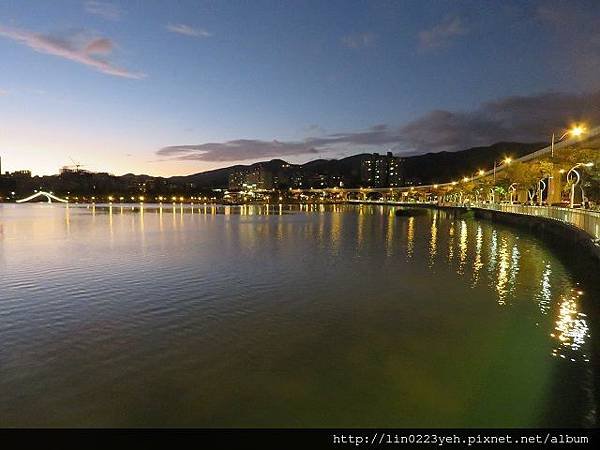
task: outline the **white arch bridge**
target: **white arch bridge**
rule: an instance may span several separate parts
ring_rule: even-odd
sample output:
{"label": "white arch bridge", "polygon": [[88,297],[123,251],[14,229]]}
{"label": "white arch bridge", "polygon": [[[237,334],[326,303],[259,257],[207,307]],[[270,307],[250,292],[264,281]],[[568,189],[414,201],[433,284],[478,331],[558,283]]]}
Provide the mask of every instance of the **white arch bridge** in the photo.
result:
{"label": "white arch bridge", "polygon": [[23,199],[17,200],[16,203],[24,203],[32,200],[39,197],[46,197],[48,203],[52,203],[52,200],[63,203],[68,203],[68,201],[64,199],[58,197],[50,193],[42,191],[39,191],[30,196]]}

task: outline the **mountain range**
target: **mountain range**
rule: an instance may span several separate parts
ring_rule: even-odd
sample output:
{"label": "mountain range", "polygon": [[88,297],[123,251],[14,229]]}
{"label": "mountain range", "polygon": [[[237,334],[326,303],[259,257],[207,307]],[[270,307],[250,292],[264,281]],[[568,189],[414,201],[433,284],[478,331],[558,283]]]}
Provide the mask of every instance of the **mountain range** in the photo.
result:
{"label": "mountain range", "polygon": [[[533,143],[499,142],[492,145],[470,148],[462,151],[429,153],[401,158],[405,184],[429,184],[446,182],[471,175],[481,169],[488,170],[492,168],[495,161],[499,161],[507,157],[516,158],[535,151],[546,146],[546,143]],[[373,155],[369,153],[363,153],[340,159],[318,159],[302,164],[290,164],[280,159],[274,159],[269,161],[257,162],[250,165],[236,165],[224,168],[183,176],[170,177],[169,180],[176,183],[180,182],[191,183],[200,188],[217,187],[226,187],[230,173],[241,170],[261,167],[275,175],[284,168],[288,171],[293,171],[306,178],[317,175],[340,175],[348,178],[355,183],[359,183],[361,162]]]}
{"label": "mountain range", "polygon": [[[374,156],[370,153],[362,153],[341,159],[318,159],[302,164],[291,164],[281,159],[259,162],[249,165],[238,165],[184,176],[162,177],[128,174],[120,176],[83,171],[73,171],[51,176],[0,176],[0,198],[28,195],[35,190],[43,190],[64,195],[100,196],[107,195],[146,195],[150,196],[169,195],[195,195],[203,191],[207,195],[211,190],[228,187],[230,173],[261,168],[272,176],[274,186],[281,189],[298,185],[297,181],[302,181],[302,187],[338,186],[341,181],[345,187],[357,187],[362,185],[361,172],[362,162]],[[471,148],[463,151],[430,153],[401,158],[400,167],[402,174],[400,185],[434,184],[452,181],[467,176],[471,176],[481,169],[488,170],[492,168],[495,160],[499,161],[507,157],[517,158],[544,147],[545,143],[500,142],[489,146]]]}

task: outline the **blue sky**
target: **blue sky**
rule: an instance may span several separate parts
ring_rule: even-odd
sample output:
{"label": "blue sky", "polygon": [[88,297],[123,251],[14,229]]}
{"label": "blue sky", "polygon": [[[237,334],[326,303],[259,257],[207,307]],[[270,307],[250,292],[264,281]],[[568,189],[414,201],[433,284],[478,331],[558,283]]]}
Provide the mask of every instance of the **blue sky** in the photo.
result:
{"label": "blue sky", "polygon": [[597,101],[600,67],[600,3],[592,1],[364,1],[165,1],[5,0],[0,3],[0,151],[4,170],[28,168],[39,174],[55,173],[72,158],[93,170],[171,175],[186,174],[234,164],[279,157],[297,163],[320,157],[340,157],[362,151],[393,151],[399,154],[458,149],[503,140],[545,140],[548,134],[576,120],[600,120]]}

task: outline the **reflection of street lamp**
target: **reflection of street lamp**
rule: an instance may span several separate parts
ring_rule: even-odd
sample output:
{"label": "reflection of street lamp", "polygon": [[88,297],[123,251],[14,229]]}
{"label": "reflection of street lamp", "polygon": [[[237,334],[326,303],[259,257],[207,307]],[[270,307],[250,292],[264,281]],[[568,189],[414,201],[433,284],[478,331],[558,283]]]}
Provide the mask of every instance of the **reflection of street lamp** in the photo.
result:
{"label": "reflection of street lamp", "polygon": [[579,137],[584,133],[586,132],[586,128],[582,125],[574,125],[571,129],[566,131],[561,137],[556,140],[555,141],[555,136],[554,132],[552,135],[551,150],[551,155],[553,158],[554,152],[554,146],[555,142],[559,142],[563,140],[567,135],[571,135],[571,137]]}
{"label": "reflection of street lamp", "polygon": [[[594,163],[590,162],[588,163],[578,163],[570,169],[567,173],[566,178],[568,182],[572,173],[575,177],[575,180],[571,186],[570,207],[572,208],[574,207],[575,187],[581,182],[581,177],[579,173],[576,169],[580,167],[592,167]],[[582,204],[584,201],[584,195],[583,188],[581,188],[582,192]]]}

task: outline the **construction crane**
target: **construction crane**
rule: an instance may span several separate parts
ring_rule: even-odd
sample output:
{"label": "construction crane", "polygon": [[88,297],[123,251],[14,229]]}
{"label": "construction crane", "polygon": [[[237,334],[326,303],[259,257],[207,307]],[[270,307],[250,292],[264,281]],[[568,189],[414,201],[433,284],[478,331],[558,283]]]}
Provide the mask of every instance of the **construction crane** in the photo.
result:
{"label": "construction crane", "polygon": [[75,171],[78,172],[80,171],[80,167],[84,167],[81,163],[77,162],[70,156],[69,155],[69,159],[72,161],[73,165],[73,166],[70,167],[75,167]]}

